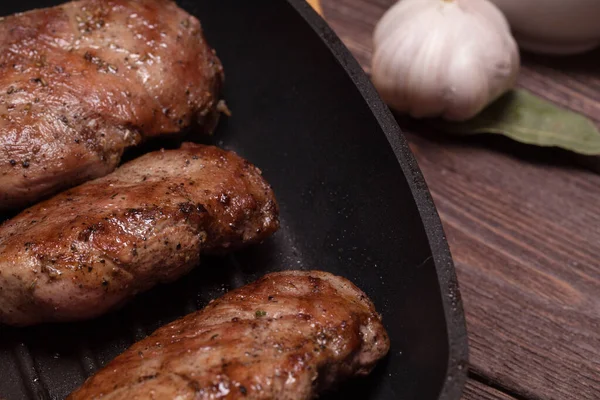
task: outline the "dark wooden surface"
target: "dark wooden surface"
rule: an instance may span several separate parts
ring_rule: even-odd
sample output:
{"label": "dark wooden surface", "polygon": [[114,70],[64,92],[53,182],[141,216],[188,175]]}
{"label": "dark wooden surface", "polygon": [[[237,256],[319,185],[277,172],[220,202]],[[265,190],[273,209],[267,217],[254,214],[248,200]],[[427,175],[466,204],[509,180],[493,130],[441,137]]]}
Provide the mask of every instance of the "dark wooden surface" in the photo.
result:
{"label": "dark wooden surface", "polygon": [[467,383],[464,391],[463,400],[515,400],[515,398],[503,392],[498,390],[478,381],[470,379]]}
{"label": "dark wooden surface", "polygon": [[[560,151],[534,148],[516,144],[501,138],[454,139],[433,131],[421,122],[399,118],[428,184],[441,217],[455,262],[465,308],[470,345],[470,376],[464,399],[556,399],[599,400],[600,395],[600,161],[593,159],[580,160]],[[519,85],[559,104],[587,115],[600,124],[600,50],[586,55],[567,58],[552,58],[524,55]],[[325,17],[368,73],[372,52],[371,37],[376,21],[395,0],[321,0]]]}

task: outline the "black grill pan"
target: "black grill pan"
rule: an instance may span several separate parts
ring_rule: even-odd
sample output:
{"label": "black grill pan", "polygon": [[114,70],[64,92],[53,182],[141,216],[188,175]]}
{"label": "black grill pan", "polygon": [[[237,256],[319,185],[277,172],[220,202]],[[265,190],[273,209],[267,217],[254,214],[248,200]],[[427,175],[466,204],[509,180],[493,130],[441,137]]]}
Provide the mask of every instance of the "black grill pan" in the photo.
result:
{"label": "black grill pan", "polygon": [[[62,399],[94,371],[159,326],[205,305],[209,300],[269,272],[282,269],[322,269],[350,278],[371,296],[381,313],[392,340],[391,352],[370,377],[350,382],[325,399],[427,400],[432,399],[459,400],[466,376],[467,344],[463,312],[452,263],[440,222],[421,173],[393,117],[374,91],[366,75],[328,26],[301,0],[183,0],[178,4],[200,18],[210,43],[216,48],[226,70],[225,97],[234,116],[222,121],[212,141],[225,148],[232,149],[259,166],[273,186],[281,207],[282,229],[268,242],[225,258],[205,258],[196,270],[175,284],[161,286],[141,296],[121,310],[89,322],[16,329],[0,326],[0,397],[10,400],[33,399]],[[23,0],[0,3],[1,15],[60,3],[56,1]],[[170,143],[155,143],[129,154],[130,158],[149,148]]]}

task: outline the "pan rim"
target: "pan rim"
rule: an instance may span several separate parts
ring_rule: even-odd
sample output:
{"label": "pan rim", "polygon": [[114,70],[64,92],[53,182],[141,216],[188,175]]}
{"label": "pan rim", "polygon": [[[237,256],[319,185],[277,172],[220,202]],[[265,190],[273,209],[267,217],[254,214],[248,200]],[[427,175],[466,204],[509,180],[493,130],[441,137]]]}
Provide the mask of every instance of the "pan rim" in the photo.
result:
{"label": "pan rim", "polygon": [[344,69],[356,87],[374,116],[387,139],[403,172],[414,199],[429,242],[440,287],[448,341],[448,362],[444,382],[439,395],[439,400],[460,400],[467,379],[468,345],[465,316],[454,265],[440,218],[422,173],[401,129],[387,106],[380,97],[367,75],[354,57],[325,20],[304,0],[287,0],[314,31]]}

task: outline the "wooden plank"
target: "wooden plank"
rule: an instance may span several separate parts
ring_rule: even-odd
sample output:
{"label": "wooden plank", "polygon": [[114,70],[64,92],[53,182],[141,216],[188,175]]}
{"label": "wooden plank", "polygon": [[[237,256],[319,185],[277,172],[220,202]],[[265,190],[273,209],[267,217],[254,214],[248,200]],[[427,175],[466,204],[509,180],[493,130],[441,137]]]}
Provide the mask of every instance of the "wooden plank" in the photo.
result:
{"label": "wooden plank", "polygon": [[478,146],[467,146],[410,135],[411,143],[440,213],[455,262],[467,317],[471,364],[479,372],[527,397],[561,399],[598,399],[600,362],[600,304],[598,293],[600,278],[596,255],[600,253],[600,215],[596,207],[600,192],[600,178],[587,172],[533,164],[511,159],[509,155]]}
{"label": "wooden plank", "polygon": [[372,33],[376,23],[390,6],[396,2],[392,0],[321,0],[323,11],[325,18],[345,44],[351,51],[366,71],[370,73],[370,68],[372,53]]}
{"label": "wooden plank", "polygon": [[[475,138],[460,140],[437,134],[423,123],[401,118],[399,122],[405,131],[437,205],[455,261],[466,312],[471,350],[471,363],[476,373],[514,392],[517,398],[554,399],[600,399],[600,176],[577,167],[560,151],[544,150],[516,144],[501,138]],[[583,56],[565,59],[555,59],[526,55],[519,85],[562,105],[586,114],[600,123],[600,51]],[[376,22],[393,0],[322,0],[326,18],[367,70],[372,53],[371,34]]]}
{"label": "wooden plank", "polygon": [[462,398],[462,400],[515,400],[515,398],[509,395],[495,389],[480,382],[476,381],[472,379],[468,379],[465,388]]}

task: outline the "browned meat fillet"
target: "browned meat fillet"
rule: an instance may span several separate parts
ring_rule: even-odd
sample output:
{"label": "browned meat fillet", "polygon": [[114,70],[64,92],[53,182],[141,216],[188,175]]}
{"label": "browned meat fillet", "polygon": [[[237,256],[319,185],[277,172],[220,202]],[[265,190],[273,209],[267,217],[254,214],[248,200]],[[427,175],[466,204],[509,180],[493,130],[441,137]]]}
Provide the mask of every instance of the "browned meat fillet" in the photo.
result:
{"label": "browned meat fillet", "polygon": [[77,320],[95,317],[117,307],[137,293],[147,290],[158,283],[175,280],[195,266],[201,252],[220,252],[262,240],[278,229],[278,212],[273,193],[256,168],[235,154],[209,146],[184,144],[181,149],[147,154],[124,165],[108,176],[83,184],[28,209],[0,226],[0,322],[15,325],[29,325],[43,322]]}
{"label": "browned meat fillet", "polygon": [[135,344],[94,376],[87,380],[81,388],[70,395],[69,400],[86,399],[122,400],[151,399],[253,399],[296,400],[315,398],[320,392],[351,376],[368,374],[377,362],[389,351],[389,340],[380,318],[371,302],[361,290],[345,279],[320,271],[303,272],[294,271],[270,274],[256,282],[228,293],[205,308],[161,328],[147,338]]}
{"label": "browned meat fillet", "polygon": [[223,76],[221,64],[203,37],[199,21],[167,0],[83,0],[52,8],[36,10],[0,19],[0,209],[17,208],[91,179],[103,176],[115,169],[126,147],[136,145],[145,138],[174,133],[188,126],[198,124],[211,131],[216,121],[216,103]]}

